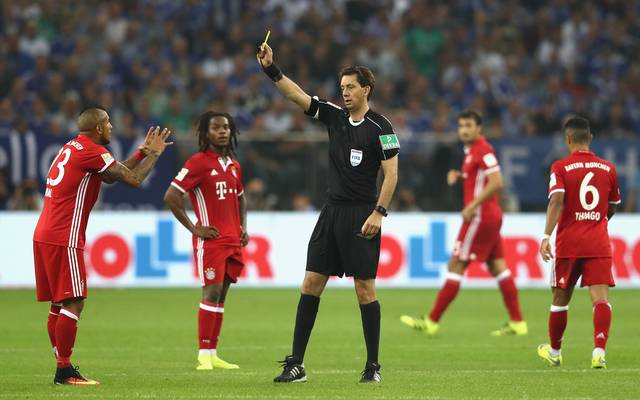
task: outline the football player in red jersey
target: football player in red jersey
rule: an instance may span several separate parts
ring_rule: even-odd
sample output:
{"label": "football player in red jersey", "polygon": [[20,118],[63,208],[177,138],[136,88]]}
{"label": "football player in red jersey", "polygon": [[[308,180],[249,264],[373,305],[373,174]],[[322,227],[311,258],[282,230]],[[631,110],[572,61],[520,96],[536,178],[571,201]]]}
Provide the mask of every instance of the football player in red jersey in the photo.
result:
{"label": "football player in red jersey", "polygon": [[[202,300],[199,305],[198,322],[199,351],[197,370],[210,370],[214,368],[235,369],[240,367],[222,360],[217,354],[217,346],[223,320],[225,299],[231,283],[236,283],[244,266],[241,249],[248,244],[249,237],[246,231],[246,216],[247,204],[243,189],[241,168],[239,162],[234,158],[238,131],[232,117],[226,113],[208,111],[201,115],[197,126],[199,146],[199,151],[188,160],[172,182],[165,195],[165,202],[182,225],[192,233],[195,264],[199,275],[202,287]],[[198,221],[193,223],[186,213],[182,197],[188,193]]]}
{"label": "football player in red jersey", "polygon": [[449,265],[445,285],[441,290],[429,315],[424,318],[415,318],[405,315],[400,318],[404,324],[430,335],[435,334],[439,327],[438,323],[445,310],[458,294],[464,272],[471,262],[486,262],[490,273],[497,279],[510,320],[503,328],[492,332],[493,336],[516,335],[525,335],[528,331],[526,323],[522,318],[518,298],[518,292],[513,279],[503,257],[502,240],[500,232],[502,221],[502,212],[499,202],[499,193],[503,186],[502,174],[493,148],[481,134],[482,124],[481,114],[473,110],[465,110],[458,115],[458,133],[464,145],[465,157],[461,171],[455,170],[449,171],[447,179],[449,186],[455,185],[461,177],[463,182],[464,207],[462,214],[464,222],[460,230]]}
{"label": "football player in red jersey", "polygon": [[49,336],[57,359],[57,369],[53,383],[79,385],[98,384],[93,380],[85,378],[71,364],[70,359],[77,332],[77,322],[82,311],[87,293],[86,276],[83,253],[86,228],[90,212],[98,196],[102,182],[112,183],[118,181],[138,187],[147,176],[168,144],[166,140],[170,133],[167,129],[160,131],[160,127],[150,128],[143,144],[131,158],[121,163],[116,161],[104,146],[110,142],[112,128],[107,111],[100,108],[89,108],[80,113],[78,120],[79,134],[60,149],[48,172],[43,207],[33,237],[34,260],[37,294],[38,301],[51,301],[51,306],[47,324]]}
{"label": "football player in red jersey", "polygon": [[562,364],[561,347],[563,334],[566,327],[569,303],[578,278],[582,277],[581,286],[588,286],[593,305],[594,347],[592,354],[592,368],[606,368],[605,351],[611,320],[611,307],[608,301],[608,288],[615,285],[612,273],[612,255],[608,227],[608,223],[621,200],[615,166],[609,161],[599,158],[589,150],[592,139],[589,122],[582,117],[570,117],[563,126],[566,144],[571,155],[552,164],[549,188],[549,202],[545,230],[540,249],[544,261],[550,261],[553,257],[550,241],[550,237],[557,224],[555,247],[555,261],[551,273],[553,300],[550,310],[549,325],[550,343],[538,346],[538,354],[552,366],[558,366]]}

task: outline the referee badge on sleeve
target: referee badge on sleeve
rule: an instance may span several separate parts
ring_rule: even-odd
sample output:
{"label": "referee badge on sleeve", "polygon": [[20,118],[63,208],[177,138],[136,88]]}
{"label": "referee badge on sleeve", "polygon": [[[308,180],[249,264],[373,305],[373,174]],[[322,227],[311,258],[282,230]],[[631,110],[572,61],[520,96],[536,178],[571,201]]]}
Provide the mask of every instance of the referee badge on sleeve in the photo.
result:
{"label": "referee badge on sleeve", "polygon": [[351,149],[350,162],[353,167],[357,166],[361,163],[363,156],[363,151],[354,149]]}
{"label": "referee badge on sleeve", "polygon": [[401,148],[397,137],[395,134],[388,134],[384,135],[378,136],[383,150],[388,150],[397,149]]}

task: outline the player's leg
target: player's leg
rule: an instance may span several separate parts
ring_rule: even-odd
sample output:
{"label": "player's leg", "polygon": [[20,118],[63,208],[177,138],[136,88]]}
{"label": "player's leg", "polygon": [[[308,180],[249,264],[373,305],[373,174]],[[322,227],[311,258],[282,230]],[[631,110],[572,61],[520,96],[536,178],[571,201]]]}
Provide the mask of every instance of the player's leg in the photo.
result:
{"label": "player's leg", "polygon": [[439,330],[439,321],[446,310],[458,295],[465,270],[468,266],[470,262],[461,260],[454,255],[449,261],[448,266],[448,271],[444,285],[439,292],[429,314],[423,318],[417,318],[406,315],[401,316],[401,321],[406,325],[415,329],[423,332],[428,335],[433,335]]}
{"label": "player's leg", "polygon": [[404,324],[421,331],[429,335],[433,335],[438,331],[439,327],[438,323],[443,314],[456,297],[459,292],[464,272],[468,266],[473,253],[472,248],[478,236],[478,231],[479,227],[477,223],[472,224],[466,223],[461,226],[453,251],[453,254],[448,263],[448,271],[444,285],[439,292],[428,316],[423,318],[415,318],[405,315],[401,316],[401,320]]}
{"label": "player's leg", "polygon": [[523,319],[521,313],[518,296],[518,291],[511,273],[503,257],[501,257],[488,260],[487,264],[489,271],[497,280],[503,299],[508,312],[510,321],[502,328],[491,333],[495,336],[516,335],[526,335],[529,331],[526,323]]}
{"label": "player's leg", "polygon": [[57,368],[54,380],[54,384],[87,385],[95,385],[99,383],[94,380],[86,378],[79,373],[78,369],[71,364],[71,357],[77,334],[77,325],[85,303],[85,299],[80,297],[63,300],[55,326],[55,339],[57,355]]}
{"label": "player's leg", "polygon": [[[214,282],[213,279],[208,279],[205,275],[205,284],[202,288],[202,298],[199,305],[198,314],[198,343],[199,345],[197,370],[209,370],[213,369],[211,360],[211,356],[213,341],[214,327],[217,319],[223,312],[223,308],[219,307],[218,300],[222,292],[223,285],[222,282]],[[208,277],[213,277],[210,273]]]}
{"label": "player's leg", "polygon": [[574,260],[566,259],[557,259],[552,271],[552,290],[553,300],[550,308],[549,321],[548,326],[550,343],[544,344],[538,346],[538,355],[546,361],[551,366],[560,366],[562,362],[561,349],[563,336],[567,325],[569,303],[571,299],[576,281],[580,275],[580,271],[579,267]]}
{"label": "player's leg", "polygon": [[57,353],[57,366],[54,384],[88,385],[94,385],[99,383],[81,375],[76,367],[71,364],[71,358],[78,330],[78,322],[84,306],[87,294],[86,285],[86,275],[83,251],[78,249],[59,246],[49,246],[47,250],[50,258],[48,262],[52,265],[57,265],[55,275],[49,274],[51,288],[55,288],[53,294],[53,301],[62,304],[55,325],[55,341]]}
{"label": "player's leg", "polygon": [[609,284],[589,285],[589,290],[593,306],[594,345],[594,349],[592,355],[592,368],[606,368],[605,354],[605,350],[609,334],[611,322],[612,312],[611,306],[608,300],[608,296]]}
{"label": "player's leg", "polygon": [[375,383],[381,380],[380,371],[380,366],[378,361],[379,350],[381,313],[380,304],[377,300],[376,294],[375,279],[362,279],[354,278],[354,285],[360,309],[363,330],[367,353],[367,361],[360,382],[365,383],[371,382]]}
{"label": "player's leg", "polygon": [[57,359],[57,348],[55,338],[55,334],[56,326],[58,318],[62,305],[61,303],[56,303],[52,302],[50,306],[47,322],[47,329],[51,344],[54,357]]}
{"label": "player's leg", "polygon": [[55,337],[55,330],[57,321],[62,304],[53,302],[53,296],[51,288],[49,284],[49,275],[52,275],[52,281],[55,281],[54,277],[57,277],[58,271],[51,270],[58,266],[48,259],[48,246],[37,242],[33,242],[34,267],[37,296],[38,301],[51,301],[50,308],[47,318],[47,329],[54,357],[57,359],[57,355]]}
{"label": "player's leg", "polygon": [[210,351],[211,357],[211,363],[214,368],[229,369],[236,369],[240,366],[228,362],[220,358],[217,351],[218,344],[224,316],[224,305],[227,293],[230,287],[231,283],[236,282],[229,277],[225,275],[225,279],[222,285],[221,291],[217,294],[215,303],[219,311],[215,315],[211,339]]}

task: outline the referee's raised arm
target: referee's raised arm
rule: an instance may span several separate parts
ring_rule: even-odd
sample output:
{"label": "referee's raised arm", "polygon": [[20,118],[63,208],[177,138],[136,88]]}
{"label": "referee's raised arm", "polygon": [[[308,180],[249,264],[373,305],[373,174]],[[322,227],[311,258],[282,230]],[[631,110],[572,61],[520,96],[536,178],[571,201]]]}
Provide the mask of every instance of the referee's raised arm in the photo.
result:
{"label": "referee's raised arm", "polygon": [[266,75],[275,82],[277,88],[282,93],[290,100],[299,106],[303,111],[307,112],[310,108],[312,99],[308,94],[293,81],[284,75],[273,59],[273,51],[268,44],[264,43],[259,47],[257,58]]}

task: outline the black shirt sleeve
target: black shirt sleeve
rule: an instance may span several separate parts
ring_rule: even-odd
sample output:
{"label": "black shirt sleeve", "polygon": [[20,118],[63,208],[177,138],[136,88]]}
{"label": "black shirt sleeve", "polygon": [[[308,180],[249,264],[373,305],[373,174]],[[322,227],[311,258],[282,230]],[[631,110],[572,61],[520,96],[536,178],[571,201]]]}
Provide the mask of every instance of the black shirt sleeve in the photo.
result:
{"label": "black shirt sleeve", "polygon": [[381,159],[386,160],[394,157],[399,153],[400,145],[396,134],[389,120],[385,116],[380,115],[378,119],[377,117],[375,123],[380,126],[380,132],[378,138],[378,145],[381,150]]}
{"label": "black shirt sleeve", "polygon": [[327,126],[338,117],[343,114],[343,110],[338,106],[328,101],[323,99],[319,99],[317,96],[313,96],[311,100],[311,104],[308,111],[304,112],[309,116],[322,122]]}

